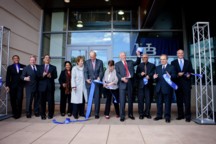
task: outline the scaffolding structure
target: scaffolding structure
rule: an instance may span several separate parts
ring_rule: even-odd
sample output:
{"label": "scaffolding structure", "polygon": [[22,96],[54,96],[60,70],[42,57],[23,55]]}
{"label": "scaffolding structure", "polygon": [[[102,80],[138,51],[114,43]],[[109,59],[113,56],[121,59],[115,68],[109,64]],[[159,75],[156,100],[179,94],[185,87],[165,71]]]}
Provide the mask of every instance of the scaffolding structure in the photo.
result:
{"label": "scaffolding structure", "polygon": [[0,26],[0,77],[2,77],[2,84],[0,88],[0,119],[3,119],[8,116],[8,95],[5,89],[5,85],[6,77],[7,67],[9,63],[9,52],[10,34],[10,29],[3,26]]}
{"label": "scaffolding structure", "polygon": [[195,78],[195,84],[196,104],[196,118],[194,121],[199,124],[215,124],[214,105],[213,83],[212,66],[212,59],[211,52],[212,54],[210,39],[210,35],[209,22],[197,22],[192,26],[193,36],[193,44],[194,50],[193,48],[194,60],[194,64],[195,74],[202,74],[201,78],[197,76]]}

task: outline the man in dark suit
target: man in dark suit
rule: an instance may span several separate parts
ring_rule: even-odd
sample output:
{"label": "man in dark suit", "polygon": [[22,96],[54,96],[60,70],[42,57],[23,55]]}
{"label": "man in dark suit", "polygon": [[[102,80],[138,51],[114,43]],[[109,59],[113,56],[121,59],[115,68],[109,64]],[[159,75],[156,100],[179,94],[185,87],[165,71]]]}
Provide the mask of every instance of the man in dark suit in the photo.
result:
{"label": "man in dark suit", "polygon": [[24,81],[21,80],[20,77],[22,73],[23,69],[26,66],[24,65],[19,63],[20,58],[19,57],[18,55],[14,55],[12,58],[13,62],[13,64],[9,66],[8,65],[6,76],[6,91],[10,93],[10,99],[12,110],[13,117],[16,119],[20,118],[22,113],[22,107],[23,95]]}
{"label": "man in dark suit", "polygon": [[[91,51],[90,54],[90,59],[85,62],[84,69],[84,75],[86,82],[87,92],[89,96],[91,83],[94,80],[99,80],[101,81],[103,77],[104,72],[103,67],[103,62],[100,60],[96,58],[96,53],[93,51]],[[99,86],[101,85],[96,83],[95,86],[94,96],[95,112],[95,118],[97,119],[99,118],[100,106],[100,94],[99,92],[101,87]]]}
{"label": "man in dark suit", "polygon": [[168,58],[167,55],[163,54],[160,57],[161,65],[157,66],[156,69],[155,73],[153,76],[153,77],[156,81],[156,85],[157,101],[157,116],[153,119],[156,120],[156,121],[162,119],[163,111],[163,98],[165,102],[165,113],[164,118],[165,116],[165,122],[170,123],[171,117],[171,102],[173,93],[173,89],[165,80],[163,76],[163,74],[168,74],[171,80],[172,79],[176,78],[176,74],[175,70],[173,66],[167,63]]}
{"label": "man in dark suit", "polygon": [[[191,62],[185,59],[184,58],[184,51],[180,49],[180,50],[177,51],[177,55],[178,59],[172,61],[171,63],[174,67],[177,73],[177,77],[175,80],[176,84],[178,85],[178,89],[175,91],[176,95],[177,104],[178,112],[178,117],[175,119],[180,120],[185,118],[186,122],[190,122],[191,120],[191,79],[190,74],[193,73],[193,70]],[[184,103],[184,108],[183,106]]]}
{"label": "man in dark suit", "polygon": [[54,100],[55,84],[55,80],[57,77],[57,71],[56,66],[50,64],[50,59],[51,59],[49,55],[44,55],[44,56],[43,60],[44,64],[40,65],[40,69],[39,70],[40,74],[39,87],[39,92],[41,100],[41,119],[44,120],[46,119],[46,103],[48,100],[48,119],[52,119],[54,114],[54,107],[55,105]]}
{"label": "man in dark suit", "polygon": [[34,113],[37,118],[39,115],[39,104],[38,87],[38,66],[36,64],[36,56],[31,55],[30,58],[29,65],[26,66],[23,71],[21,77],[21,79],[25,81],[26,99],[26,116],[27,118],[31,118],[32,114],[32,104],[34,98]]}
{"label": "man in dark suit", "polygon": [[[138,99],[138,105],[139,119],[144,119],[144,116],[150,119],[151,119],[150,109],[151,105],[150,89],[153,85],[152,86],[153,80],[153,75],[155,71],[155,65],[149,62],[148,61],[148,55],[146,54],[145,53],[142,57],[143,62],[142,63],[138,65],[137,70],[136,72],[139,78],[139,82]],[[146,85],[144,82],[144,78],[148,81]],[[145,112],[144,109],[144,97],[145,99]]]}
{"label": "man in dark suit", "polygon": [[133,105],[132,86],[132,79],[134,76],[134,66],[140,64],[141,60],[140,56],[140,52],[137,51],[137,58],[136,62],[135,62],[131,60],[126,60],[126,54],[123,52],[120,53],[120,59],[122,59],[118,62],[117,62],[115,67],[116,69],[117,76],[119,80],[119,87],[120,105],[120,120],[122,123],[125,119],[125,109],[126,95],[126,91],[127,89],[128,101],[128,117],[133,120],[135,119],[133,115]]}

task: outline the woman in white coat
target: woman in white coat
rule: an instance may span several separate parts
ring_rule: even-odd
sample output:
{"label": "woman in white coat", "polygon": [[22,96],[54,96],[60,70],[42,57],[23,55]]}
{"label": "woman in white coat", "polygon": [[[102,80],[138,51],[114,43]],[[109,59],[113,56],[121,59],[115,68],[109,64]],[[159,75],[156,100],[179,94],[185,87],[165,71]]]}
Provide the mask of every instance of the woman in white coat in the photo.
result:
{"label": "woman in white coat", "polygon": [[78,113],[80,117],[81,116],[84,116],[85,102],[87,102],[87,90],[85,85],[84,72],[84,60],[82,56],[78,56],[76,59],[76,61],[77,65],[72,68],[72,72],[71,83],[72,87],[71,102],[73,105],[73,115],[75,119],[78,119]]}

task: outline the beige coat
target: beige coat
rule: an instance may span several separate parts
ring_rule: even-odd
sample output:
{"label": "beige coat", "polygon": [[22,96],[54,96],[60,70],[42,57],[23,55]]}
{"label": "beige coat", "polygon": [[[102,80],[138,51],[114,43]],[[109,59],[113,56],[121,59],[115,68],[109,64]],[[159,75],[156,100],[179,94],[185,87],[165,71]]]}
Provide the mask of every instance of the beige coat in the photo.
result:
{"label": "beige coat", "polygon": [[76,90],[72,89],[71,99],[71,103],[77,104],[81,104],[83,101],[83,95],[85,99],[85,102],[87,102],[87,90],[85,84],[84,74],[84,70],[82,66],[82,68],[78,66],[74,66],[72,69],[71,83],[72,87],[76,87]]}

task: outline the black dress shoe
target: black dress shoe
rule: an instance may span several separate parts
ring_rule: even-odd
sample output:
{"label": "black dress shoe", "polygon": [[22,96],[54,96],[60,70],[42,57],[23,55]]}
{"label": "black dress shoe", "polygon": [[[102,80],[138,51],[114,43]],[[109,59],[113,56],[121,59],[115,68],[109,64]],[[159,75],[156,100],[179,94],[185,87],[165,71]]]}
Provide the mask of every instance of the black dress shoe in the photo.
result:
{"label": "black dress shoe", "polygon": [[157,121],[162,119],[162,117],[155,117],[154,120]]}
{"label": "black dress shoe", "polygon": [[152,118],[151,115],[147,115],[146,118],[151,119]]}
{"label": "black dress shoe", "polygon": [[43,120],[46,120],[46,116],[41,116],[42,121]]}
{"label": "black dress shoe", "polygon": [[99,119],[99,115],[95,115],[95,119]]}
{"label": "black dress shoe", "polygon": [[71,117],[73,115],[70,113],[68,113],[68,116]]}
{"label": "black dress shoe", "polygon": [[145,116],[141,115],[140,114],[139,119],[144,119],[144,117]]}
{"label": "black dress shoe", "polygon": [[120,118],[120,121],[123,122],[125,121],[125,118]]}
{"label": "black dress shoe", "polygon": [[78,118],[77,114],[76,116],[74,116],[75,119],[79,119]]}
{"label": "black dress shoe", "polygon": [[176,120],[180,120],[184,119],[184,117],[177,117]]}
{"label": "black dress shoe", "polygon": [[35,117],[39,117],[40,116],[39,113],[35,113]]}
{"label": "black dress shoe", "polygon": [[61,113],[61,116],[65,116],[65,113]]}
{"label": "black dress shoe", "polygon": [[186,122],[190,122],[192,120],[190,118],[186,118],[185,120]]}
{"label": "black dress shoe", "polygon": [[49,114],[48,119],[52,119],[54,117],[50,115]]}
{"label": "black dress shoe", "polygon": [[29,114],[25,116],[28,118],[31,118],[31,115]]}
{"label": "black dress shoe", "polygon": [[128,117],[133,120],[135,120],[135,117],[133,115],[129,115]]}
{"label": "black dress shoe", "polygon": [[166,118],[165,121],[166,123],[170,123],[170,118]]}
{"label": "black dress shoe", "polygon": [[85,117],[85,115],[84,114],[80,114],[81,117]]}

